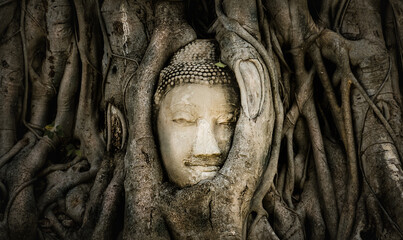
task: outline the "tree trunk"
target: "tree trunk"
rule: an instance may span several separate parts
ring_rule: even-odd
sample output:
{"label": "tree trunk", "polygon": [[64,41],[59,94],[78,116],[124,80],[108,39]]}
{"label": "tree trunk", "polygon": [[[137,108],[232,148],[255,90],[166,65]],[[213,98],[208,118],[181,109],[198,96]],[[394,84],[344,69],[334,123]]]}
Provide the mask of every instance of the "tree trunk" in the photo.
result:
{"label": "tree trunk", "polygon": [[[4,0],[0,7],[0,239],[376,239],[403,239],[403,233],[403,144],[401,79],[403,74],[403,3],[395,0],[284,1],[244,0],[239,1],[217,0],[98,1],[34,0],[12,1]],[[168,66],[173,56],[197,39],[208,39],[217,43],[219,56],[216,66],[230,72],[239,88],[240,108],[228,155],[215,176],[186,187],[176,186],[164,166],[158,137],[156,114],[158,109],[153,100],[163,69]]]}

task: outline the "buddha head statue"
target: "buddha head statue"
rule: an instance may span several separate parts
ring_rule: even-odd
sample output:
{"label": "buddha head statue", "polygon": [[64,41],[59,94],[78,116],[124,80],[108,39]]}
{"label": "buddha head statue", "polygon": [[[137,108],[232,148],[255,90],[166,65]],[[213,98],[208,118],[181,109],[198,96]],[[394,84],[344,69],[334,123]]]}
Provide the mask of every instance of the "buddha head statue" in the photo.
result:
{"label": "buddha head statue", "polygon": [[191,186],[205,180],[212,179],[219,171],[226,159],[230,148],[239,110],[239,92],[235,79],[229,69],[217,66],[219,54],[217,44],[211,40],[196,40],[178,51],[173,57],[168,66],[161,71],[158,86],[154,97],[156,125],[163,164],[170,181],[180,187]]}

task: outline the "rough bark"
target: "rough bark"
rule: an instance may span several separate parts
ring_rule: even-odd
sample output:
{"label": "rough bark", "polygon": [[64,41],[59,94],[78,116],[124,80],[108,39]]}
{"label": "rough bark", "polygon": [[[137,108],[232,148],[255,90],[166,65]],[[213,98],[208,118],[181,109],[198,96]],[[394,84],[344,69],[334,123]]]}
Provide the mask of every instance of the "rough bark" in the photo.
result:
{"label": "rough bark", "polygon": [[[403,4],[396,0],[345,0],[333,1],[306,0],[270,1],[256,0],[157,1],[139,0],[133,1],[31,0],[15,1],[5,0],[0,3],[0,239],[265,239],[403,239],[403,198],[402,140]],[[240,90],[241,111],[227,160],[215,178],[181,189],[170,183],[160,160],[159,146],[155,131],[152,100],[160,72],[175,52],[196,38],[214,38],[220,45],[220,62],[233,71]]]}

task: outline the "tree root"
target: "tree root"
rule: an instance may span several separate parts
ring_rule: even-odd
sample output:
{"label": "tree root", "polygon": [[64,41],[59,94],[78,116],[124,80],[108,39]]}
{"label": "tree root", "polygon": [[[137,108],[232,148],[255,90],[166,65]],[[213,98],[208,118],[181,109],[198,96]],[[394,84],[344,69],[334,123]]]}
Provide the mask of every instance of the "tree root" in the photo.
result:
{"label": "tree root", "polygon": [[69,190],[75,186],[90,180],[97,174],[98,170],[94,168],[84,172],[78,172],[71,170],[66,172],[63,177],[63,181],[59,181],[54,186],[50,185],[48,190],[42,195],[37,204],[39,212],[42,213],[45,209],[48,206],[56,200],[61,197]]}
{"label": "tree root", "polygon": [[33,183],[38,179],[36,178],[33,179],[24,183],[17,188],[13,191],[11,196],[10,197],[6,207],[4,217],[0,224],[4,226],[8,223],[8,220],[10,212],[11,207],[20,192]]}
{"label": "tree root", "polygon": [[26,121],[26,117],[28,106],[28,99],[29,87],[28,89],[29,83],[29,71],[27,50],[26,43],[25,38],[26,40],[25,31],[25,12],[26,0],[22,0],[21,14],[20,23],[20,33],[21,37],[23,54],[24,64],[24,96],[22,114],[22,122],[39,140],[41,137],[34,128],[31,127]]}
{"label": "tree root", "polygon": [[283,196],[288,206],[293,209],[294,205],[291,198],[292,198],[292,194],[294,190],[295,180],[295,169],[293,143],[293,131],[286,135],[287,143],[287,160],[288,158],[287,164],[288,162],[287,169],[287,179]]}
{"label": "tree root", "polygon": [[[403,237],[400,214],[402,210],[394,200],[399,199],[400,183],[391,178],[401,177],[402,147],[399,132],[401,102],[398,81],[401,66],[396,66],[399,50],[395,43],[383,42],[402,34],[398,19],[402,17],[397,0],[379,6],[378,2],[341,0],[337,3],[327,0],[321,3],[295,0],[245,1],[215,0],[217,20],[212,29],[221,45],[220,34],[228,34],[249,46],[244,52],[233,46],[231,53],[243,53],[233,56],[230,64],[221,59],[235,72],[240,87],[243,112],[237,125],[238,135],[233,142],[244,144],[270,142],[264,151],[233,145],[230,158],[210,184],[216,188],[214,198],[207,198],[208,226],[210,232],[233,228],[229,223],[237,218],[246,219],[241,227],[243,239],[263,228],[271,239],[303,237],[302,229],[309,229],[309,239],[345,239],[362,236],[363,231],[376,232],[378,239],[385,233],[397,238]],[[19,3],[5,0],[0,3],[0,13],[8,11],[0,24],[0,35],[6,32],[0,43],[4,47],[21,45],[20,64],[18,79],[23,79],[23,96],[16,95],[16,85],[6,87],[13,93],[6,96],[4,117],[12,120],[2,122],[0,146],[0,202],[5,204],[0,210],[0,239],[15,239],[52,238],[54,233],[63,239],[78,238],[110,239],[123,228],[115,226],[124,220],[123,238],[168,238],[176,235],[164,227],[170,224],[162,214],[157,203],[164,177],[152,127],[152,97],[159,72],[173,53],[196,37],[195,31],[186,23],[182,1],[138,1],[132,4],[105,0],[101,9],[100,2],[74,0],[75,16],[68,1],[23,0]],[[369,30],[359,22],[369,8],[371,15],[380,16],[383,26]],[[335,143],[340,136],[347,158],[340,149],[334,158],[323,140],[327,135],[333,134]],[[59,157],[66,152],[65,146],[74,138],[80,142],[80,152],[74,148],[76,156]],[[51,234],[39,231],[38,218],[47,217],[53,230]],[[310,139],[298,138],[298,121],[305,121]],[[349,30],[356,23],[363,40],[349,41]],[[243,171],[248,180],[233,177],[241,160],[245,160]],[[102,140],[99,119],[106,114],[106,143]],[[123,185],[125,189],[125,218],[120,217]],[[215,227],[214,214],[223,218],[222,227]],[[73,228],[62,222],[63,215],[72,218]],[[264,122],[268,109],[273,109],[275,117]],[[323,98],[330,107],[331,117],[320,102]],[[377,132],[380,140],[368,139],[369,132]],[[116,10],[112,5],[124,8],[119,14],[108,19]],[[261,138],[248,141],[244,131]],[[72,199],[78,196],[79,205],[77,209],[71,206]],[[150,43],[147,28],[156,26]],[[383,13],[378,15],[381,6],[387,8],[386,25]],[[102,47],[104,51],[104,71],[100,71]],[[383,64],[371,70],[366,64],[373,62]],[[359,2],[369,3],[370,7],[355,8]],[[116,142],[112,135],[120,130],[122,134]],[[364,44],[375,47],[370,51],[362,51]],[[287,61],[290,54],[293,59],[292,71]],[[269,197],[279,190],[279,200]],[[283,140],[285,154],[280,156],[280,148]],[[386,54],[389,58],[389,68],[386,73]],[[175,207],[182,211],[183,206],[177,201]],[[321,12],[314,16],[314,12],[320,4]],[[314,81],[316,75],[320,81],[319,89]],[[251,126],[252,130],[240,131],[244,126]],[[52,102],[57,94],[57,110]],[[393,93],[398,100],[388,101]],[[53,127],[48,122],[56,115]],[[141,6],[141,11],[136,12],[134,6]],[[365,184],[360,188],[360,176]],[[349,22],[356,14],[358,20]],[[290,46],[289,54],[282,54]],[[123,157],[127,137],[127,151]],[[182,194],[183,201],[190,195]],[[77,92],[81,82],[78,103]],[[96,39],[101,33],[104,40]],[[389,31],[385,36],[384,25]],[[206,26],[202,20],[197,23]]]}
{"label": "tree root", "polygon": [[348,172],[349,170],[346,198],[341,213],[338,231],[338,239],[345,239],[350,236],[355,218],[356,206],[358,199],[358,189],[359,185],[358,178],[358,174],[355,144],[354,139],[354,133],[351,113],[350,96],[350,85],[347,79],[342,80],[342,84],[341,88],[342,94],[342,108],[343,120],[346,132],[346,141],[345,146],[347,155],[348,163]]}
{"label": "tree root", "polygon": [[30,143],[30,142],[35,141],[33,134],[29,133],[24,137],[24,138],[19,141],[5,154],[0,158],[0,169],[5,165],[17,154]]}
{"label": "tree root", "polygon": [[196,38],[196,34],[185,21],[182,10],[184,6],[179,2],[167,2],[163,1],[156,5],[156,9],[157,25],[154,32],[143,59],[134,76],[137,81],[135,83],[131,82],[128,87],[125,102],[130,133],[128,142],[129,146],[125,158],[125,167],[126,171],[125,186],[125,199],[126,203],[125,226],[123,233],[123,238],[153,238],[157,239],[164,238],[167,234],[164,229],[159,230],[165,232],[157,237],[155,229],[162,220],[156,210],[156,203],[152,201],[158,193],[157,190],[162,180],[162,171],[153,136],[151,124],[152,108],[152,96],[158,75],[168,58],[181,47]]}
{"label": "tree root", "polygon": [[105,191],[103,195],[103,201],[99,218],[100,219],[95,227],[94,232],[92,237],[95,239],[111,239],[113,232],[114,223],[118,217],[119,213],[119,204],[122,199],[123,186],[124,176],[124,168],[123,155],[117,154],[115,157],[115,167],[112,178]]}
{"label": "tree root", "polygon": [[[270,46],[269,49],[269,53],[262,44],[235,20],[226,17],[221,9],[221,0],[216,0],[216,10],[218,18],[217,22],[214,24],[213,29],[220,31],[223,29],[228,32],[232,32],[255,48],[258,53],[262,58],[266,68],[268,69],[268,75],[264,78],[269,78],[270,84],[259,84],[267,87],[271,85],[271,91],[274,96],[274,105],[275,119],[273,135],[271,146],[271,153],[267,168],[263,170],[264,173],[251,201],[247,216],[251,215],[253,213],[257,214],[250,228],[252,232],[258,222],[262,217],[267,216],[267,212],[264,209],[262,203],[263,198],[270,188],[272,186],[274,177],[277,171],[277,166],[280,149],[283,120],[283,105],[282,105],[279,93],[279,75],[275,68],[276,64]],[[244,229],[243,239],[246,239],[246,229]],[[269,98],[272,95],[262,95],[261,97]],[[256,115],[250,115],[251,118]],[[270,100],[265,99],[266,102]]]}
{"label": "tree root", "polygon": [[44,215],[50,222],[51,225],[53,230],[63,239],[67,239],[68,234],[67,230],[59,221],[55,215],[52,210],[52,206],[49,206]]}
{"label": "tree root", "polygon": [[319,197],[321,200],[321,204],[324,209],[325,220],[330,233],[334,239],[336,235],[336,228],[338,220],[337,206],[333,184],[329,170],[327,162],[327,158],[325,154],[322,135],[319,127],[319,123],[315,108],[314,103],[312,98],[310,98],[304,110],[304,115],[307,122],[308,127],[312,143],[312,149],[318,182],[318,186],[320,190]]}

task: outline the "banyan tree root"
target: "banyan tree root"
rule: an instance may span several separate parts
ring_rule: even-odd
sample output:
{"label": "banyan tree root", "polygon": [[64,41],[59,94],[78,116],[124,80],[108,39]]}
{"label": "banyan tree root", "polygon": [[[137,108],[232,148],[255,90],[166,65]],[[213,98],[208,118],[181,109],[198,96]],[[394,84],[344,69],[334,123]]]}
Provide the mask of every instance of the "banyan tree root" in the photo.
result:
{"label": "banyan tree root", "polygon": [[[309,39],[313,36],[317,45],[311,48],[302,42],[288,37],[286,25],[282,22],[282,26],[275,26],[283,37],[282,41],[290,41],[295,51],[299,48],[302,52],[299,55],[304,56],[306,50],[311,56],[323,85],[327,96],[329,100],[333,116],[336,120],[336,125],[345,147],[349,161],[349,179],[344,206],[341,211],[340,223],[336,224],[332,220],[333,224],[327,223],[330,231],[333,227],[338,225],[338,229],[337,238],[343,239],[348,237],[352,229],[355,216],[354,209],[357,203],[358,197],[358,169],[357,150],[354,148],[356,139],[354,139],[355,132],[353,128],[351,103],[350,101],[351,95],[350,88],[354,87],[359,93],[370,107],[381,122],[387,133],[397,148],[399,148],[398,138],[390,125],[378,108],[369,97],[367,93],[361,85],[366,83],[360,83],[352,73],[350,66],[358,63],[363,56],[357,55],[366,51],[354,50],[359,46],[363,46],[362,43],[356,44],[352,41],[350,42],[344,39],[339,35],[328,30],[325,30],[321,33],[310,18],[306,17],[290,22],[297,23],[293,28],[294,33],[300,26],[305,27],[298,36],[308,36],[304,39],[309,43]],[[336,63],[337,67],[332,84],[328,78],[321,59],[323,57]],[[341,95],[342,107],[338,106],[332,85],[341,83]],[[295,4],[292,0],[289,4],[290,9],[298,10],[305,13],[309,12],[306,6]],[[270,3],[269,9],[280,9],[286,5],[285,3]],[[287,13],[273,12],[277,19],[287,20]],[[296,65],[296,74],[298,82],[298,69],[304,69]],[[303,63],[305,59],[300,59],[295,63]],[[398,162],[393,163],[399,170]],[[336,235],[334,231],[331,234],[335,239]],[[312,111],[307,111],[308,115],[312,115]],[[319,47],[321,54],[315,49]],[[380,138],[364,138],[376,140]],[[317,170],[318,174],[324,172]],[[357,127],[357,121],[353,124]],[[402,171],[396,170],[397,174]],[[295,41],[299,44],[293,45]],[[291,14],[292,17],[298,14]],[[384,79],[383,74],[381,81]]]}
{"label": "banyan tree root", "polygon": [[136,71],[148,45],[150,40],[150,33],[153,29],[152,19],[154,15],[149,1],[138,1],[135,3],[129,3],[125,1],[104,1],[100,7],[101,14],[101,27],[106,48],[103,61],[103,81],[104,97],[103,101],[112,102],[118,109],[124,109],[124,102],[125,94],[128,82],[131,81]]}
{"label": "banyan tree root", "polygon": [[[54,125],[38,141],[30,140],[13,158],[11,154],[7,157],[9,162],[6,166],[10,170],[7,179],[9,183],[9,200],[2,223],[7,229],[3,232],[12,239],[27,238],[35,238],[36,229],[38,225],[38,216],[46,210],[46,216],[52,216],[52,212],[47,209],[68,190],[81,182],[89,180],[96,174],[100,157],[103,151],[103,144],[98,133],[90,137],[82,133],[90,131],[87,124],[74,124],[74,118],[76,109],[75,94],[78,88],[80,78],[79,73],[79,57],[72,29],[71,8],[71,4],[61,1],[57,1],[48,5],[47,14],[38,19],[46,19],[48,29],[52,33],[48,37],[49,44],[46,50],[46,59],[41,66],[37,67],[36,57],[33,53],[41,40],[40,32],[34,36],[30,35],[29,31],[23,34],[23,41],[27,40],[24,50],[30,58],[26,60],[26,73],[30,73],[29,78],[32,82],[32,101],[31,116],[29,126],[39,129],[46,125],[50,110],[49,101],[58,94],[57,112]],[[62,142],[71,139],[74,126],[79,129],[78,134],[83,145],[82,149],[92,168],[87,172],[72,174],[62,180],[55,178],[55,182],[49,181],[47,188],[37,203],[34,195],[32,183],[36,180],[35,175],[47,162],[48,155],[59,147]],[[97,101],[83,93],[97,90],[90,84],[97,82],[97,75],[91,74],[82,77],[82,95],[79,103],[77,119],[83,119],[82,112],[91,113],[92,104]],[[87,46],[88,42],[82,43],[88,39],[82,34],[79,43],[81,57],[87,60],[83,46]],[[37,15],[32,14],[29,10],[37,9],[33,1],[24,9],[29,15],[35,23]],[[83,67],[83,74],[87,73],[91,63],[83,61],[87,67]],[[36,138],[33,133],[27,133],[24,139]],[[98,112],[95,108],[92,113],[95,121]],[[94,139],[98,137],[98,145]],[[98,132],[93,128],[92,133]],[[36,135],[41,133],[34,130]],[[84,33],[88,29],[80,30]],[[24,111],[27,111],[25,103]],[[55,170],[51,170],[48,174]],[[18,176],[18,180],[14,177]]]}
{"label": "banyan tree root", "polygon": [[[13,147],[17,139],[17,125],[16,123],[20,117],[19,114],[20,111],[15,111],[21,108],[20,104],[22,100],[23,58],[22,48],[19,44],[21,37],[18,33],[19,25],[19,13],[16,9],[17,3],[15,2],[4,8],[1,8],[2,13],[0,13],[2,16],[6,16],[10,19],[5,20],[0,27],[0,35],[3,36],[0,43],[0,69],[2,76],[0,91],[0,112],[2,113],[0,119],[0,159],[6,158],[4,155]],[[5,30],[6,26],[9,26],[7,30]],[[4,165],[2,162],[0,166]]]}
{"label": "banyan tree root", "polygon": [[[386,239],[402,239],[402,191],[401,96],[399,82],[402,54],[402,3],[394,0],[385,2],[361,0],[323,1],[285,1],[215,1],[217,20],[208,36],[215,34],[222,51],[221,60],[235,72],[241,92],[242,113],[236,129],[233,147],[221,174],[212,181],[203,182],[192,188],[177,190],[165,185],[152,130],[151,99],[158,74],[171,55],[203,31],[188,26],[183,3],[179,1],[139,1],[133,2],[104,0],[101,7],[97,2],[28,0],[20,2],[4,0],[0,4],[0,111],[0,239],[77,238],[110,239],[125,226],[123,238],[159,239],[203,235],[211,238],[237,236],[253,238],[289,239],[346,239],[374,235]],[[70,143],[73,147],[72,155],[61,157]],[[196,1],[208,9],[213,1]],[[100,130],[103,126],[107,132],[104,143]],[[203,24],[203,20],[197,19],[191,24]],[[123,209],[123,184],[126,189]],[[196,225],[203,219],[203,227]]]}
{"label": "banyan tree root", "polygon": [[164,239],[168,237],[168,232],[164,229],[161,214],[157,209],[156,202],[152,200],[157,198],[159,185],[161,185],[162,179],[162,172],[152,131],[152,98],[154,89],[159,73],[170,56],[180,48],[196,38],[194,30],[186,23],[184,13],[184,4],[180,2],[161,1],[155,7],[156,25],[152,36],[144,57],[133,78],[130,82],[125,90],[125,104],[127,111],[127,118],[129,123],[129,132],[128,149],[125,158],[125,168],[126,172],[125,185],[125,227],[123,235],[125,239],[137,238],[142,239]]}
{"label": "banyan tree root", "polygon": [[[221,4],[220,1],[216,1],[216,7],[218,14],[218,28],[218,36],[225,36],[225,33],[233,34],[235,39],[239,38],[251,45],[258,53],[262,59],[260,62],[265,64],[263,66],[268,69],[267,75],[262,79],[266,79],[264,83],[256,84],[252,82],[241,82],[240,85],[247,83],[243,94],[250,95],[250,89],[257,91],[262,86],[268,87],[271,86],[271,91],[266,94],[255,94],[255,98],[254,101],[243,101],[243,109],[249,109],[249,105],[252,106],[258,104],[261,100],[258,98],[263,98],[265,102],[269,101],[265,96],[273,101],[273,106],[275,114],[274,133],[272,129],[268,135],[273,136],[271,155],[267,169],[264,173],[262,183],[256,191],[253,197],[250,210],[248,210],[246,216],[247,216],[252,212],[256,212],[257,216],[252,226],[256,225],[260,218],[266,215],[266,211],[264,210],[261,202],[264,196],[272,184],[277,167],[278,156],[280,148],[281,137],[283,118],[283,107],[280,100],[278,85],[279,81],[278,80],[279,76],[274,67],[276,64],[274,63],[273,56],[268,55],[265,48],[263,46],[253,35],[246,30],[238,23],[246,20],[240,18],[239,22],[235,20],[237,15],[231,17],[231,19],[227,18],[224,13],[220,13]],[[243,237],[246,237],[247,224],[243,225]],[[235,64],[234,68],[235,72],[246,69],[238,68]],[[245,223],[247,223],[245,216],[243,219]],[[231,14],[231,10],[228,10],[228,14]],[[255,81],[260,78],[256,78],[252,81]],[[236,59],[236,56],[230,56]],[[256,116],[255,112],[252,116]]]}
{"label": "banyan tree root", "polygon": [[[54,145],[49,137],[45,136],[40,141],[30,140],[30,144],[20,149],[13,149],[20,152],[11,160],[12,155],[8,155],[10,163],[6,167],[12,169],[6,178],[9,184],[9,199],[2,224],[8,224],[8,231],[5,231],[5,235],[9,233],[11,238],[30,238],[34,237],[35,228],[37,227],[37,215],[32,184],[35,174],[43,165],[49,152],[53,150]],[[49,53],[53,50],[52,54],[47,55],[48,59],[43,64],[41,69],[35,69],[42,72],[40,80],[31,76],[33,89],[32,94],[33,104],[30,125],[40,128],[45,126],[49,111],[49,100],[56,96],[56,92],[64,72],[66,59],[67,58],[66,51],[69,52],[68,46],[71,46],[71,37],[66,37],[72,34],[68,11],[65,15],[57,13],[66,11],[70,6],[62,2],[55,2],[47,12],[48,14],[46,18],[47,26],[50,29],[56,25],[55,20],[66,25],[58,25],[61,29],[66,30],[65,35],[49,36]],[[27,133],[22,142],[36,137],[31,133]],[[21,28],[21,33],[23,44],[26,40],[26,36],[24,27]],[[25,121],[27,106],[26,99],[23,110],[23,121]],[[27,59],[25,58],[25,77],[28,78],[28,72]],[[55,41],[59,41],[60,36],[65,44],[54,45]],[[40,88],[34,84],[47,85],[47,87]],[[23,48],[24,55],[26,58],[28,49]],[[25,24],[24,17],[21,17],[22,27]],[[17,180],[12,174],[18,176]],[[27,92],[27,80],[25,87]],[[21,15],[25,16],[24,10]],[[24,215],[26,218],[19,218]],[[38,131],[33,133],[38,135]],[[54,17],[55,14],[58,18]]]}

